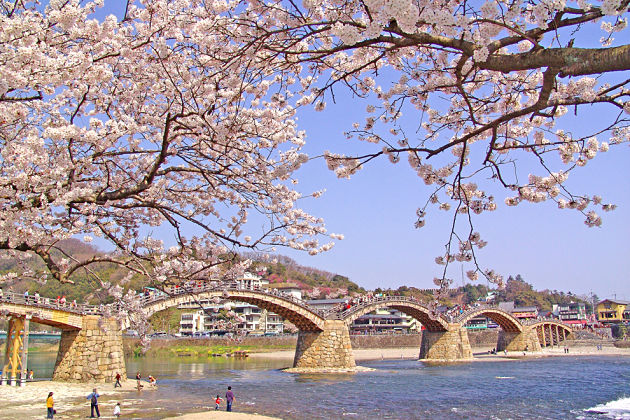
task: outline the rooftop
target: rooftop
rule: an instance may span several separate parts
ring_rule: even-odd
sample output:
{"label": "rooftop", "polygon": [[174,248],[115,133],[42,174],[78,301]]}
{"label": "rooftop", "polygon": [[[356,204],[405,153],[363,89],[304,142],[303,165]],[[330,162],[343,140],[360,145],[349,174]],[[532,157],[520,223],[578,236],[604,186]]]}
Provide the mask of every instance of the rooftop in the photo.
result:
{"label": "rooftop", "polygon": [[605,302],[609,302],[624,305],[630,305],[630,301],[614,299],[605,299],[599,302],[599,304],[601,304]]}

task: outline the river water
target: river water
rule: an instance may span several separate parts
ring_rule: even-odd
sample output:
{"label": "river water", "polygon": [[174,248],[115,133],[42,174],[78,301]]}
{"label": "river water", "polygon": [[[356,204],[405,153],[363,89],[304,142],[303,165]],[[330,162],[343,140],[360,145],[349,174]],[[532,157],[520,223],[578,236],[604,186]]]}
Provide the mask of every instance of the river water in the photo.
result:
{"label": "river water", "polygon": [[[630,419],[630,358],[606,356],[572,356],[511,361],[489,361],[444,365],[432,365],[410,360],[389,360],[360,363],[376,370],[357,374],[323,375],[290,374],[280,370],[288,366],[289,362],[254,358],[186,360],[182,358],[164,359],[139,358],[127,360],[128,374],[133,377],[138,370],[146,378],[150,373],[158,378],[158,389],[130,393],[124,396],[123,409],[126,418],[158,419],[177,414],[213,409],[213,399],[218,394],[224,395],[227,386],[231,384],[236,396],[234,410],[298,420],[325,419],[595,419],[617,418]],[[33,355],[28,358],[32,367],[43,376],[52,374],[54,355]]]}

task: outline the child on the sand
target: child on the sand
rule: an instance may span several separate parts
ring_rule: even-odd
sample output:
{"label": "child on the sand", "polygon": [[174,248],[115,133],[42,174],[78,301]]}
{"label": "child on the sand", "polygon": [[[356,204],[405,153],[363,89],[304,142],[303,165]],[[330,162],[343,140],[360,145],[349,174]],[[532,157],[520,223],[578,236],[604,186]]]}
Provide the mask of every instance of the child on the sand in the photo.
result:
{"label": "child on the sand", "polygon": [[118,418],[121,414],[120,402],[118,402],[114,408],[113,414]]}
{"label": "child on the sand", "polygon": [[220,406],[220,403],[224,400],[218,395],[216,396],[215,405],[215,410],[218,410]]}

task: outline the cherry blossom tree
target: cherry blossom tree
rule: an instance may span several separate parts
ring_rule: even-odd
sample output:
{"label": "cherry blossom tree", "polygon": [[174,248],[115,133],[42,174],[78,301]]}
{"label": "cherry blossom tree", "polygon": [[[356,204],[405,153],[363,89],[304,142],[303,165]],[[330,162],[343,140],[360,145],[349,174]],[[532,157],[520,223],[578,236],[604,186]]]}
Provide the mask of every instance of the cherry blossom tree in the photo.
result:
{"label": "cherry blossom tree", "polygon": [[[376,158],[385,157],[395,164],[404,159],[430,189],[426,203],[418,209],[416,227],[423,227],[429,204],[453,214],[452,228],[443,253],[435,261],[444,266],[442,277],[434,279],[443,294],[451,281],[447,278],[447,265],[455,260],[473,264],[467,276],[475,281],[480,273],[500,286],[502,275],[480,267],[474,252],[487,244],[473,227],[473,216],[497,209],[496,191],[504,191],[506,206],[553,200],[560,209],[573,209],[584,214],[586,226],[599,226],[603,220],[597,212],[615,209],[601,198],[572,192],[565,184],[572,170],[584,166],[599,153],[629,140],[630,48],[627,26],[630,1],[622,0],[585,1],[543,0],[432,1],[420,0],[379,0],[267,1],[249,0],[245,11],[232,8],[239,25],[232,35],[245,45],[265,51],[299,79],[299,104],[308,103],[321,110],[338,96],[351,94],[357,104],[367,103],[365,120],[348,127],[347,136],[366,143],[352,155],[326,152],[327,166],[341,178],[348,178]],[[605,121],[592,121],[587,129],[568,128],[569,121],[587,117],[595,107],[608,117]]]}
{"label": "cherry blossom tree", "polygon": [[[322,221],[297,207],[298,200],[307,196],[295,190],[292,174],[308,159],[301,151],[305,136],[294,123],[295,107],[271,93],[284,80],[267,74],[263,55],[243,51],[242,45],[231,41],[225,5],[217,3],[213,9],[197,1],[140,1],[127,4],[126,15],[121,20],[111,15],[98,21],[93,14],[103,3],[53,0],[40,5],[33,2],[0,0],[0,250],[9,258],[39,257],[47,269],[42,273],[30,271],[6,274],[2,280],[28,275],[44,281],[50,277],[65,283],[76,270],[88,270],[96,263],[113,263],[160,284],[199,279],[230,278],[243,271],[247,261],[238,261],[236,251],[284,246],[315,253],[329,249],[332,245],[318,241],[328,235]],[[115,252],[80,260],[64,254],[58,241],[74,236],[89,242],[97,236],[113,245]],[[123,289],[98,279],[119,298]],[[172,240],[172,247],[159,238]]]}
{"label": "cherry blossom tree", "polygon": [[[507,205],[553,200],[561,208],[583,212],[588,227],[602,224],[597,211],[614,209],[600,197],[575,193],[564,186],[572,170],[585,165],[599,153],[628,140],[630,46],[626,29],[630,0],[577,1],[547,0],[522,1],[328,0],[318,1],[128,0],[124,19],[95,20],[91,12],[102,3],[50,0],[44,7],[20,1],[1,0],[0,51],[0,137],[2,144],[0,167],[0,248],[11,254],[37,254],[57,280],[68,281],[68,275],[104,258],[87,261],[54,258],[55,242],[68,236],[102,237],[114,244],[119,253],[106,258],[158,281],[214,274],[235,249],[283,245],[316,253],[331,248],[316,239],[326,233],[322,221],[297,208],[292,174],[309,158],[300,151],[306,137],[294,121],[298,108],[311,106],[320,111],[338,95],[352,95],[357,104],[367,102],[365,119],[348,127],[347,136],[366,143],[352,156],[327,151],[324,159],[340,178],[348,178],[371,161],[385,156],[394,164],[404,159],[430,189],[426,203],[419,207],[416,227],[423,227],[430,203],[454,216],[444,253],[435,260],[444,266],[443,276],[434,280],[443,290],[448,286],[447,265],[454,260],[473,263],[468,277],[475,280],[480,273],[500,285],[502,276],[479,266],[474,252],[486,243],[473,228],[473,216],[495,210],[501,200]],[[608,118],[575,131],[562,122],[585,117],[591,107],[603,108]],[[166,250],[152,230],[169,228],[178,245]],[[263,228],[246,223],[252,214],[267,221]],[[506,191],[504,200],[495,198],[495,190]]]}

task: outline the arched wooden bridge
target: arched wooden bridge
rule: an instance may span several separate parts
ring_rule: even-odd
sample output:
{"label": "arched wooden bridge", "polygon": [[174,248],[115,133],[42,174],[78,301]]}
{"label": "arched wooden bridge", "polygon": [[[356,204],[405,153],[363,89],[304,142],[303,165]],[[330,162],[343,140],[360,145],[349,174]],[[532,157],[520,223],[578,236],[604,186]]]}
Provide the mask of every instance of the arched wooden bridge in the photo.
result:
{"label": "arched wooden bridge", "polygon": [[[497,350],[536,351],[548,345],[556,345],[568,337],[572,330],[568,325],[554,320],[539,320],[529,323],[523,323],[511,314],[495,306],[482,306],[474,307],[454,318],[437,314],[427,305],[413,298],[401,296],[386,296],[363,298],[349,307],[340,307],[326,311],[317,310],[293,296],[262,288],[244,288],[237,284],[209,284],[178,288],[167,294],[161,293],[141,297],[145,316],[185,303],[216,299],[245,302],[278,314],[293,323],[300,330],[293,367],[308,369],[347,369],[355,366],[349,335],[349,326],[359,317],[382,308],[395,309],[417,319],[424,327],[419,359],[440,360],[464,360],[473,357],[464,325],[475,316],[487,316],[501,327]],[[53,376],[55,380],[86,381],[110,381],[117,373],[126,374],[122,349],[122,330],[131,326],[128,317],[121,322],[104,315],[112,312],[112,307],[69,304],[62,305],[57,301],[44,298],[25,297],[17,294],[7,293],[0,300],[0,313],[10,318],[3,368],[4,381],[17,382],[17,374],[26,371],[28,339],[28,323],[31,321],[60,328],[62,332],[61,342]]]}

